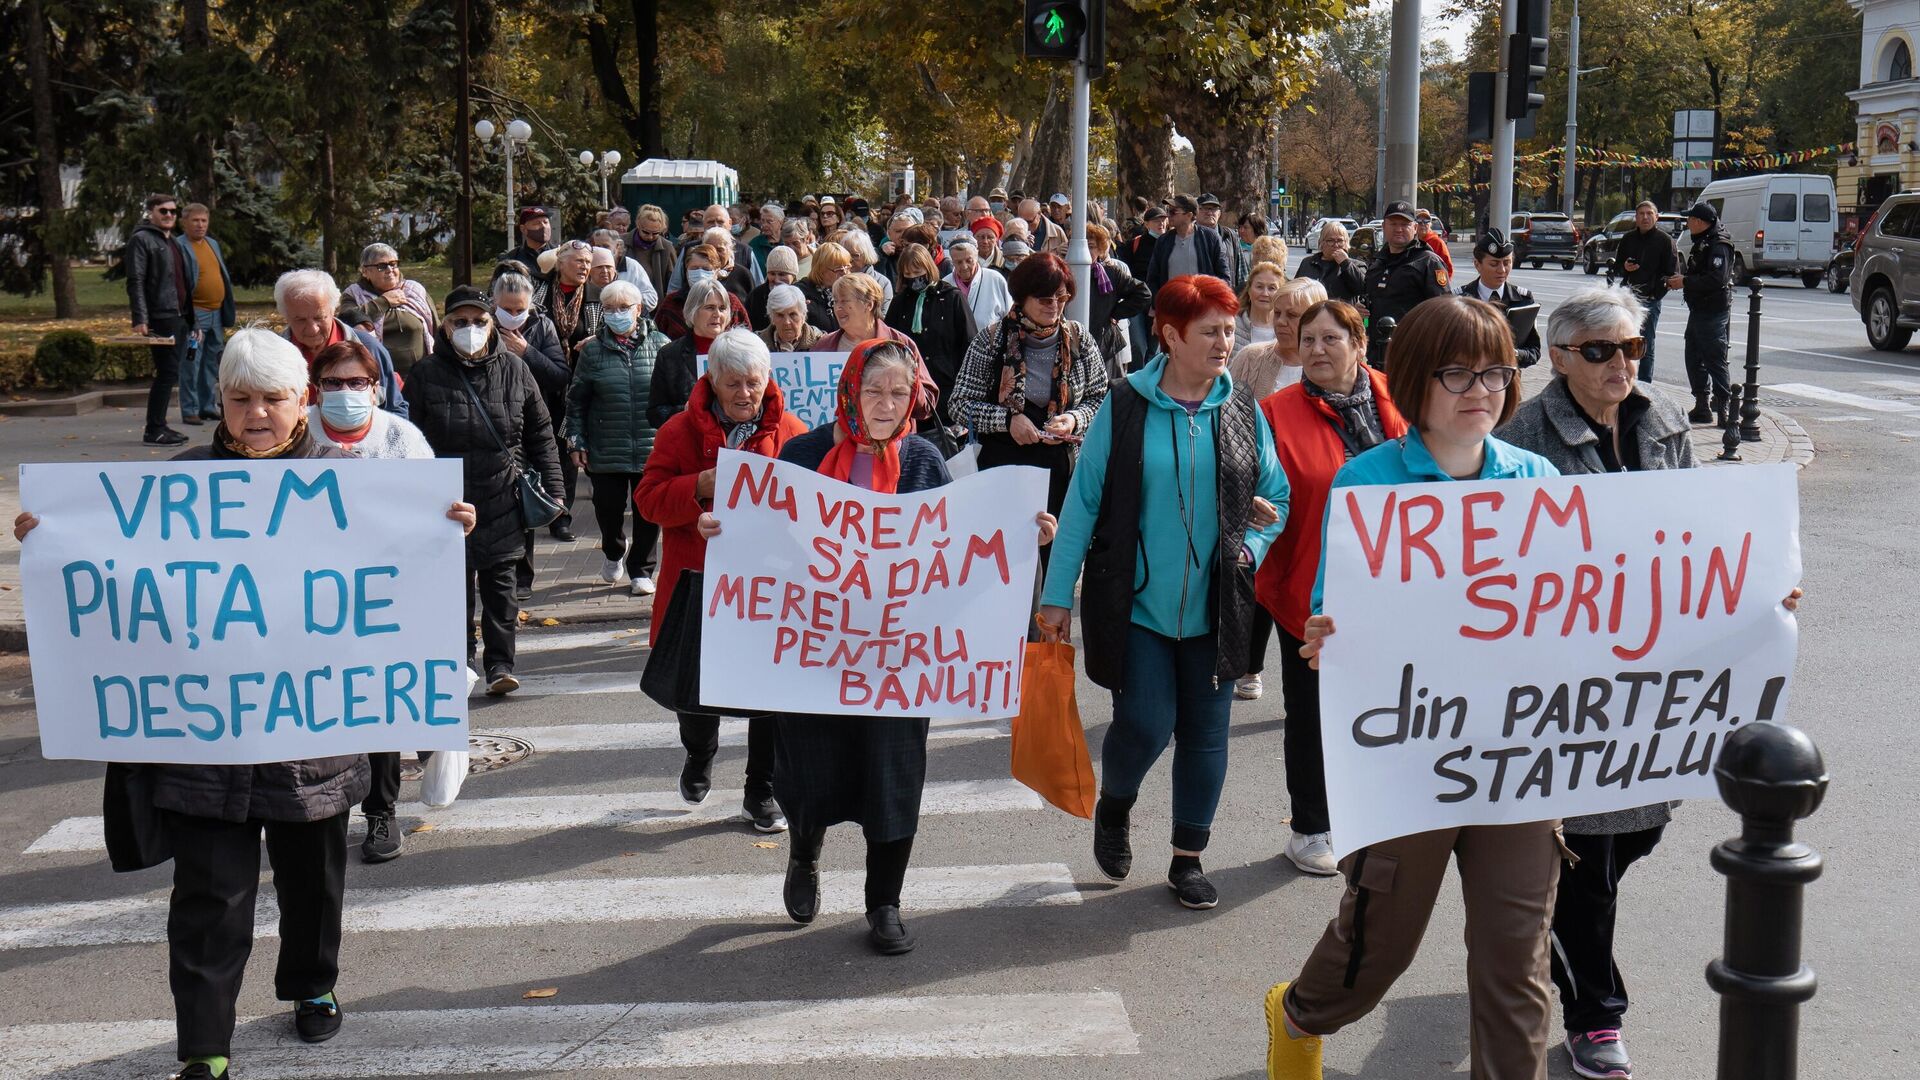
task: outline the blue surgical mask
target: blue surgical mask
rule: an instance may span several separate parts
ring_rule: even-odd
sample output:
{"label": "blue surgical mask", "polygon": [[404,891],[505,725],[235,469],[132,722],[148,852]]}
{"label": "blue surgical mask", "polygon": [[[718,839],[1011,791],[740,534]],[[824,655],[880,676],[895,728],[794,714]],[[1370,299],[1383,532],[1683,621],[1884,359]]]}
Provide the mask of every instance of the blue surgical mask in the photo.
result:
{"label": "blue surgical mask", "polygon": [[687,278],[689,285],[710,279],[715,275],[711,269],[703,268],[697,268],[688,271]]}
{"label": "blue surgical mask", "polygon": [[990,200],[990,209],[996,214],[1004,212],[1006,208],[1006,203],[1002,200]]}
{"label": "blue surgical mask", "polygon": [[322,417],[327,424],[336,430],[346,432],[356,431],[368,423],[374,411],[373,391],[338,390],[340,391],[322,391],[320,407]]}
{"label": "blue surgical mask", "polygon": [[615,334],[624,336],[632,331],[635,325],[635,313],[630,309],[606,312],[602,313],[602,323]]}
{"label": "blue surgical mask", "polygon": [[730,230],[733,236],[737,237],[743,234],[745,227],[744,223],[737,223],[730,226]]}

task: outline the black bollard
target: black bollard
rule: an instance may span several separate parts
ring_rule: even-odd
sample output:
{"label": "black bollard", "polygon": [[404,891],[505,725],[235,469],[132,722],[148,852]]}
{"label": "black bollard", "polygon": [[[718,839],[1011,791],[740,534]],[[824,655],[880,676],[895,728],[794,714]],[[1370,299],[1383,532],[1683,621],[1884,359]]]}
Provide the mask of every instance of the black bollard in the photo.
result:
{"label": "black bollard", "polygon": [[1367,327],[1371,345],[1378,345],[1381,362],[1376,366],[1381,370],[1385,370],[1386,350],[1398,322],[1393,316],[1384,316],[1370,322]]}
{"label": "black bollard", "polygon": [[1720,405],[1717,422],[1722,432],[1722,451],[1714,460],[1735,462],[1743,460],[1738,452],[1741,441],[1737,408],[1739,392],[1737,386]]}
{"label": "black bollard", "polygon": [[1740,405],[1739,438],[1747,442],[1759,441],[1762,436],[1757,422],[1761,411],[1758,403],[1759,383],[1759,346],[1763,284],[1757,276],[1748,282],[1751,291],[1746,350],[1744,401]]}
{"label": "black bollard", "polygon": [[1753,722],[1735,731],[1727,740],[1714,768],[1722,799],[1742,817],[1742,834],[1715,847],[1710,858],[1715,870],[1728,878],[1723,957],[1708,964],[1707,983],[1721,996],[1718,1080],[1793,1080],[1797,1075],[1798,1007],[1815,994],[1816,974],[1801,962],[1804,886],[1821,875],[1823,860],[1809,845],[1793,840],[1793,823],[1818,809],[1829,783],[1823,760],[1813,741],[1797,728],[1770,722]]}

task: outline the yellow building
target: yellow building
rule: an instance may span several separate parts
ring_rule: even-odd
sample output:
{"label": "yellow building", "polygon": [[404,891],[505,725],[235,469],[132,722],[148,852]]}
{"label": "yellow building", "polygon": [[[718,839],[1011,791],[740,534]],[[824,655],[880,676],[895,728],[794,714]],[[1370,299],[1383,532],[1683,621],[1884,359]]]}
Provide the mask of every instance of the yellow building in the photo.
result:
{"label": "yellow building", "polygon": [[1915,78],[1915,53],[1920,50],[1920,0],[1848,0],[1862,15],[1861,86],[1848,95],[1857,105],[1856,152],[1842,157],[1836,180],[1842,212],[1868,213],[1893,192],[1920,189],[1920,78]]}

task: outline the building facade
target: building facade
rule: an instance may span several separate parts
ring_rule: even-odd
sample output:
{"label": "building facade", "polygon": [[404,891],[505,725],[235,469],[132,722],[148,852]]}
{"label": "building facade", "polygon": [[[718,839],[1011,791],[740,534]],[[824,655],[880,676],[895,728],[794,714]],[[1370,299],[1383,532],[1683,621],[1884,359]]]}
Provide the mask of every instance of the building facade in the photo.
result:
{"label": "building facade", "polygon": [[1892,193],[1920,188],[1920,78],[1915,78],[1915,57],[1920,48],[1920,0],[1849,0],[1851,6],[1861,13],[1860,88],[1848,95],[1857,104],[1856,151],[1842,158],[1836,181],[1841,209],[1865,215]]}

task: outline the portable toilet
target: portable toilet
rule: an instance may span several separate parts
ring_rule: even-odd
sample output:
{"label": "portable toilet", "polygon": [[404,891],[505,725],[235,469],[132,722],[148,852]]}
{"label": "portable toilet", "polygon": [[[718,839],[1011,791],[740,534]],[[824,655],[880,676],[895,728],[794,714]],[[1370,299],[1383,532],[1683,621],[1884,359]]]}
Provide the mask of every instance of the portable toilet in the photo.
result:
{"label": "portable toilet", "polygon": [[738,180],[736,170],[717,161],[650,158],[636,165],[622,176],[620,183],[620,202],[633,214],[641,205],[654,204],[666,212],[670,234],[676,232],[683,216],[689,209],[702,209],[713,204],[730,205],[738,200]]}

